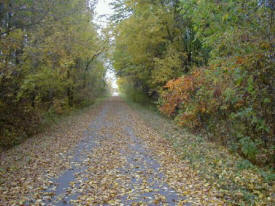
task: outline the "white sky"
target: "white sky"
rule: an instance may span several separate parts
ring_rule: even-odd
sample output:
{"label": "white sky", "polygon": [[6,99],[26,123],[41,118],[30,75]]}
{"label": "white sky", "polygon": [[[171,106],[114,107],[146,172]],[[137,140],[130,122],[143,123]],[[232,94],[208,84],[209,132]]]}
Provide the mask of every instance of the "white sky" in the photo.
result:
{"label": "white sky", "polygon": [[[108,4],[112,2],[112,0],[98,0],[98,2],[95,11],[96,12],[95,23],[99,25],[102,28],[106,27],[108,22],[107,21],[108,17],[113,14],[113,11],[110,5]],[[110,70],[107,70],[106,78],[112,81],[112,87],[114,88],[118,88],[118,86],[116,80],[117,80],[114,72]],[[110,67],[112,65],[108,65],[108,63],[105,65]],[[104,15],[106,16],[103,16]]]}
{"label": "white sky", "polygon": [[[105,27],[107,24],[107,18],[114,13],[113,12],[113,11],[110,5],[108,4],[112,2],[112,0],[98,0],[98,2],[95,10],[96,14],[95,22],[96,22],[102,26],[103,27]],[[106,17],[102,17],[102,15],[106,15]]]}

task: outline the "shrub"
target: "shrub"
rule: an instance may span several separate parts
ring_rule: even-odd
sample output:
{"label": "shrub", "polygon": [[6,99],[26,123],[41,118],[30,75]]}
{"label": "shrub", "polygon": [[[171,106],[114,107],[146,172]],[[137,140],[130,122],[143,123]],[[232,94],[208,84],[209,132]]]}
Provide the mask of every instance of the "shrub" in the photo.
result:
{"label": "shrub", "polygon": [[272,117],[272,94],[269,92],[272,87],[272,70],[269,63],[270,59],[260,54],[250,55],[241,58],[239,56],[233,64],[234,58],[227,62],[217,65],[214,64],[206,68],[196,68],[192,72],[174,80],[170,80],[164,88],[159,101],[159,107],[160,111],[168,116],[173,117],[181,125],[189,128],[195,131],[205,132],[210,140],[218,142],[224,145],[235,145],[235,151],[237,151],[251,161],[255,163],[261,164],[261,159],[257,160],[258,153],[264,153],[269,164],[273,163],[273,147],[274,143],[272,138],[274,129],[274,120]]}

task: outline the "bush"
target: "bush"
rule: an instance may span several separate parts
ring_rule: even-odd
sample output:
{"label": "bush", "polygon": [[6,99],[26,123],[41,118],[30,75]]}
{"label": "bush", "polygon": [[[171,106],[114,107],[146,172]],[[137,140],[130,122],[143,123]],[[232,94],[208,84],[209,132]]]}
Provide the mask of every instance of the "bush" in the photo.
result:
{"label": "bush", "polygon": [[142,88],[135,87],[131,81],[125,78],[125,79],[120,78],[118,82],[120,91],[120,93],[126,97],[128,99],[134,102],[144,104],[151,104],[152,102],[152,101],[148,95],[144,92]]}
{"label": "bush", "polygon": [[239,140],[240,144],[241,151],[243,155],[249,159],[253,160],[254,161],[256,160],[256,156],[258,152],[257,148],[257,144],[253,141],[252,141],[250,137],[245,137]]}
{"label": "bush", "polygon": [[166,84],[165,89],[162,93],[159,102],[159,108],[161,112],[174,118],[181,125],[189,128],[195,131],[205,132],[210,140],[218,142],[224,145],[235,145],[235,151],[237,151],[251,161],[255,163],[261,164],[261,159],[257,158],[260,153],[265,155],[266,163],[272,165],[274,162],[272,149],[274,144],[272,137],[275,123],[272,117],[272,94],[269,90],[272,86],[272,70],[268,58],[263,55],[256,54],[253,56],[252,54],[242,58],[238,57],[234,64],[231,63],[234,59],[230,59],[230,63],[226,62],[219,66],[213,64],[211,67],[195,69],[191,73],[170,81]]}

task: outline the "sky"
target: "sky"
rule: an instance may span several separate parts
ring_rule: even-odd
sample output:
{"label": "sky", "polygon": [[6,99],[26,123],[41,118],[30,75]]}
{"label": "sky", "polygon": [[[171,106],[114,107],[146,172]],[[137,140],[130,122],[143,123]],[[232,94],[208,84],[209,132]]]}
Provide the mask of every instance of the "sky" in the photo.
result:
{"label": "sky", "polygon": [[[106,25],[107,20],[106,18],[114,13],[113,12],[113,11],[110,5],[108,4],[112,2],[112,0],[98,0],[98,1],[95,12],[96,12],[96,19],[95,21],[100,24],[101,24],[101,26],[105,27]],[[100,17],[103,15],[107,15],[106,16],[105,18]]]}
{"label": "sky", "polygon": [[[103,28],[107,26],[107,18],[114,13],[110,5],[108,4],[112,2],[112,0],[98,0],[98,2],[95,11],[96,12],[95,23],[99,25],[102,29]],[[110,80],[111,80],[113,89],[114,88],[118,88],[116,80],[117,80],[115,75],[113,71],[109,70],[107,70],[106,78]]]}

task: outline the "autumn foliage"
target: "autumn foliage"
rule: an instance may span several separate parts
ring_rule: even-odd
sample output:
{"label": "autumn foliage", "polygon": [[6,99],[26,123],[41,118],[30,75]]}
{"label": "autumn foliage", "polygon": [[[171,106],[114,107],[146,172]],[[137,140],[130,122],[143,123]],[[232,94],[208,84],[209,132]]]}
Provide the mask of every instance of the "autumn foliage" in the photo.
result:
{"label": "autumn foliage", "polygon": [[268,164],[273,164],[273,154],[272,147],[274,128],[274,121],[272,117],[272,105],[271,103],[272,95],[269,90],[272,86],[272,68],[268,63],[268,58],[263,55],[258,54],[254,56],[251,55],[229,60],[231,68],[226,65],[220,66],[214,65],[211,67],[196,69],[192,72],[174,80],[170,80],[165,86],[159,101],[159,108],[162,113],[175,119],[177,123],[194,131],[204,131],[210,140],[219,142],[224,145],[228,146],[234,151],[239,153],[253,162],[261,165]]}
{"label": "autumn foliage", "polygon": [[[103,94],[105,90],[104,74],[106,70],[103,65],[103,54],[107,47],[108,42],[103,33],[100,37],[93,22],[93,10],[94,2],[83,0],[51,0],[47,1],[41,0],[37,0],[19,1],[11,0],[9,1],[0,1],[0,146],[7,147],[21,142],[22,140],[38,131],[40,126],[46,122],[48,122],[58,115],[70,112],[74,108],[78,108],[93,103],[96,97]],[[101,55],[101,59],[97,58]]]}
{"label": "autumn foliage", "polygon": [[[160,108],[160,111],[165,114],[169,116],[173,116],[176,115],[177,111],[182,107],[184,103],[182,102],[187,102],[191,101],[191,97],[193,92],[198,88],[199,84],[199,80],[198,77],[202,77],[200,75],[201,71],[195,71],[197,72],[193,72],[189,75],[186,75],[180,78],[173,80],[168,81],[166,85],[164,86],[165,90],[162,94],[162,104]],[[186,115],[188,114],[183,114]]]}
{"label": "autumn foliage", "polygon": [[179,125],[197,132],[202,132],[207,139],[226,146],[254,163],[262,165],[274,165],[274,107],[274,91],[274,1],[267,0],[263,1],[254,0],[248,1],[233,1],[229,0],[219,1],[212,0],[190,1],[159,0],[152,2],[141,0],[131,1],[125,0],[114,3],[118,8],[124,3],[127,12],[123,13],[118,9],[117,13],[122,17],[115,26],[114,32],[116,40],[113,58],[114,66],[119,77],[129,84],[124,84],[120,87],[127,87],[131,86],[133,91],[141,92],[151,98],[152,102],[157,102],[158,107],[162,113],[174,119]]}

